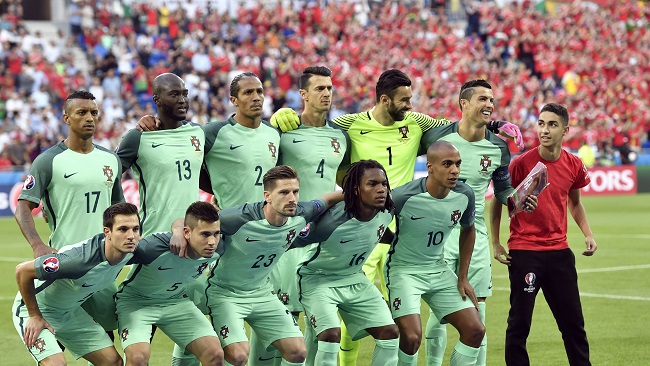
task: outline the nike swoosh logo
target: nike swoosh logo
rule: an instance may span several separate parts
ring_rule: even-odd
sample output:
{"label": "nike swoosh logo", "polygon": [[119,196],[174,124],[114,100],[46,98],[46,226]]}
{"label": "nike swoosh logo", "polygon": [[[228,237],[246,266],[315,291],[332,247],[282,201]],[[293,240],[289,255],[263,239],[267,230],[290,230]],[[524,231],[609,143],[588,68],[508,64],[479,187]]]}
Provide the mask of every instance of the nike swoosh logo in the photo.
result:
{"label": "nike swoosh logo", "polygon": [[260,356],[258,359],[260,361],[267,361],[275,359],[275,357],[274,356],[269,358],[264,358]]}
{"label": "nike swoosh logo", "polygon": [[349,349],[344,349],[340,347],[340,350],[344,352],[347,352],[355,350],[353,349],[355,348]]}
{"label": "nike swoosh logo", "polygon": [[353,241],[351,240],[341,240],[340,243],[342,244],[347,243]]}
{"label": "nike swoosh logo", "polygon": [[173,267],[165,268],[164,268],[160,266],[159,265],[158,270],[162,271],[167,270],[173,269],[171,268]]}
{"label": "nike swoosh logo", "polygon": [[418,220],[423,218],[425,217],[416,217],[412,215],[411,218],[411,220]]}
{"label": "nike swoosh logo", "polygon": [[293,143],[297,143],[304,142],[304,140],[299,140],[293,139]]}
{"label": "nike swoosh logo", "polygon": [[251,239],[248,237],[244,240],[247,242],[257,242],[261,240]]}
{"label": "nike swoosh logo", "polygon": [[236,146],[230,145],[230,150],[234,150],[242,146],[244,145],[240,145]]}
{"label": "nike swoosh logo", "polygon": [[78,173],[79,172],[75,172],[75,173],[68,174],[64,174],[64,178],[66,179]]}
{"label": "nike swoosh logo", "polygon": [[372,131],[360,131],[360,134],[363,135],[364,135],[371,132]]}
{"label": "nike swoosh logo", "polygon": [[162,143],[158,144],[152,143],[151,147],[154,148],[156,148],[165,144]]}
{"label": "nike swoosh logo", "polygon": [[86,288],[84,287],[92,287],[93,285],[94,284],[89,284],[84,283],[83,282],[82,287]]}

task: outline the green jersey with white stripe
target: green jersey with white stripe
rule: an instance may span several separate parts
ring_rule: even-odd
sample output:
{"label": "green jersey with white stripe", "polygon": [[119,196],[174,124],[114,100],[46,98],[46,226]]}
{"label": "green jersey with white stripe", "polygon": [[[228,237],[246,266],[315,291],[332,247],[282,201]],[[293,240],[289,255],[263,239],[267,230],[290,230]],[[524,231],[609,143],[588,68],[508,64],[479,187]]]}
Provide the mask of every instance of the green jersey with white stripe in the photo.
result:
{"label": "green jersey with white stripe", "polygon": [[148,132],[143,133],[134,129],[130,131],[125,135],[120,143],[117,153],[121,160],[124,170],[131,168],[139,184],[140,202],[140,212],[142,231],[143,236],[158,232],[168,231],[174,220],[183,217],[188,206],[199,199],[198,191],[200,171],[204,155],[205,136],[202,128],[197,124],[185,121],[180,127],[173,129]]}
{"label": "green jersey with white stripe", "polygon": [[209,123],[204,127],[206,139],[206,146],[205,165],[210,177],[211,186],[221,208],[228,208],[251,201],[250,197],[263,197],[263,177],[266,172],[276,165],[279,154],[280,136],[279,131],[269,125],[266,121],[262,121],[258,128],[249,128],[237,123],[234,119],[230,118],[226,121]]}
{"label": "green jersey with white stripe", "polygon": [[303,257],[304,261],[298,266],[299,285],[301,289],[309,289],[319,286],[336,287],[356,284],[366,280],[362,268],[368,256],[380,240],[393,217],[393,212],[381,211],[368,221],[360,221],[344,210],[345,202],[339,202],[301,233],[296,241],[294,246],[302,246],[312,243],[318,243]]}
{"label": "green jersey with white stripe", "polygon": [[[439,199],[431,196],[426,189],[426,176],[399,187],[392,191],[391,195],[396,207],[395,211],[397,227],[386,265],[388,273],[430,273],[439,266],[444,266],[444,247],[446,239],[456,226],[468,227],[474,224],[475,201],[472,189],[460,181],[448,194],[445,198]],[[458,245],[458,243],[448,243],[447,245]]]}
{"label": "green jersey with white stripe", "polygon": [[127,277],[121,285],[116,295],[116,300],[135,301],[145,304],[153,304],[168,300],[172,301],[186,297],[186,285],[206,273],[208,266],[219,258],[223,250],[223,246],[219,244],[213,256],[209,258],[202,258],[195,259],[179,257],[170,251],[169,244],[172,235],[171,231],[166,233],[156,233],[141,239],[135,252],[134,263]]}
{"label": "green jersey with white stripe", "polygon": [[264,301],[266,296],[273,290],[268,278],[271,271],[279,259],[293,242],[300,231],[305,227],[307,223],[314,220],[324,212],[326,206],[323,200],[319,199],[306,202],[298,202],[296,216],[290,217],[283,226],[274,226],[268,223],[263,212],[264,202],[248,203],[220,211],[221,229],[223,236],[224,251],[222,255],[209,278],[208,296],[220,296],[244,298],[251,302]]}
{"label": "green jersey with white stripe", "polygon": [[121,166],[118,157],[113,153],[95,144],[91,152],[84,154],[70,150],[64,143],[60,142],[37,157],[33,163],[18,200],[26,200],[38,204],[41,200],[49,218],[48,224],[51,230],[49,245],[59,250],[62,246],[83,241],[101,231],[103,226],[102,213],[112,204],[124,201],[121,184]]}

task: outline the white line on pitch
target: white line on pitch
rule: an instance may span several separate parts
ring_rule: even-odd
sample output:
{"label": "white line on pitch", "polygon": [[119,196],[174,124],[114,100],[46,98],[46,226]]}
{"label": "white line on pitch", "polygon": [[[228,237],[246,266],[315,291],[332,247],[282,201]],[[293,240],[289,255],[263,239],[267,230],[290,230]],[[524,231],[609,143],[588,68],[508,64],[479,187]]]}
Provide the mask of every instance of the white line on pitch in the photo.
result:
{"label": "white line on pitch", "polygon": [[[594,268],[588,269],[579,269],[576,271],[580,274],[581,273],[593,273],[604,272],[621,271],[639,269],[650,269],[650,264],[644,264],[642,265],[623,266],[615,267]],[[493,278],[508,278],[508,275],[494,275]]]}
{"label": "white line on pitch", "polygon": [[8,262],[21,263],[30,260],[34,258],[26,258],[8,257],[0,257],[0,262]]}
{"label": "white line on pitch", "polygon": [[[630,296],[617,295],[601,294],[586,293],[580,292],[580,296],[583,297],[606,298],[610,299],[625,300],[648,301],[650,301],[650,298],[646,297]],[[502,291],[510,291],[510,288],[500,287],[493,287],[493,290]]]}

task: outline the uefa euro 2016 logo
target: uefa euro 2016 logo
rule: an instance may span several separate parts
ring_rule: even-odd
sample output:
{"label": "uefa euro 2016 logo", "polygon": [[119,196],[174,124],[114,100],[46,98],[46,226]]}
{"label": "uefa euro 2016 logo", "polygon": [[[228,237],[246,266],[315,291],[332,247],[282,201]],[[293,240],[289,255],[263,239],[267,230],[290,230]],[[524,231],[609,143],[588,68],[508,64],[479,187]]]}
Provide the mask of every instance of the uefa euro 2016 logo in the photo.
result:
{"label": "uefa euro 2016 logo", "polygon": [[535,273],[531,272],[530,272],[526,274],[524,279],[528,287],[524,288],[524,291],[531,293],[535,290],[535,286],[534,285],[536,281],[536,277]]}

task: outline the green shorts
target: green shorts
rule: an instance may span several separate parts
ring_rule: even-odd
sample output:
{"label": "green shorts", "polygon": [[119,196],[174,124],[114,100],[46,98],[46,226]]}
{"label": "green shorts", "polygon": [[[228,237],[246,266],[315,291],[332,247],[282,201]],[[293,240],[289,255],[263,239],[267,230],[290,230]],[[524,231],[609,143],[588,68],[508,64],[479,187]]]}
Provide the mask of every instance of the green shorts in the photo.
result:
{"label": "green shorts", "polygon": [[[489,246],[489,239],[486,231],[482,230],[477,227],[475,243],[468,273],[468,279],[470,284],[474,289],[476,296],[480,298],[488,297],[492,295],[492,285],[491,258]],[[458,274],[459,258],[458,243],[460,230],[454,229],[445,243],[445,253],[444,258],[446,263]]]}
{"label": "green shorts", "polygon": [[464,309],[474,307],[469,296],[463,301],[457,287],[458,279],[455,273],[448,267],[428,274],[417,274],[395,273],[394,269],[390,272],[387,283],[390,300],[389,304],[393,318],[414,314],[420,314],[421,297],[427,303],[438,319],[443,319],[445,316]]}
{"label": "green shorts", "polygon": [[[97,322],[80,307],[64,313],[54,310],[41,309],[43,316],[56,332],[56,337],[47,328],[41,331],[34,346],[28,350],[37,362],[55,354],[63,352],[57,342],[59,342],[77,359],[87,354],[109,347],[113,347],[113,343],[104,330]],[[24,327],[29,318],[23,304],[21,312],[18,308],[20,301],[15,302],[12,310],[14,325],[22,340],[24,335]]]}
{"label": "green shorts", "polygon": [[302,339],[303,335],[297,323],[289,311],[279,300],[276,296],[269,292],[262,302],[252,302],[244,298],[229,298],[214,296],[209,297],[208,305],[213,326],[219,337],[221,344],[224,348],[230,344],[238,342],[247,342],[244,326],[244,320],[250,325],[268,352],[273,348],[272,343],[280,339],[298,337]]}
{"label": "green shorts", "polygon": [[194,340],[208,336],[217,337],[210,323],[203,313],[188,299],[179,299],[175,301],[163,300],[156,304],[150,304],[144,305],[133,300],[119,299],[117,303],[117,312],[119,327],[119,334],[123,350],[134,343],[150,343],[153,325],[157,326],[173,341],[183,349]]}
{"label": "green shorts", "polygon": [[299,300],[300,293],[298,287],[298,280],[297,269],[300,262],[301,262],[311,246],[306,247],[291,249],[281,256],[276,267],[272,271],[270,275],[270,281],[279,299],[292,313],[297,312],[302,312],[303,310]]}
{"label": "green shorts", "polygon": [[117,291],[117,285],[114,281],[110,286],[99,291],[92,296],[81,305],[84,310],[107,331],[112,331],[117,329],[117,322],[114,296]]}
{"label": "green shorts", "polygon": [[382,296],[376,286],[367,281],[352,285],[337,287],[318,287],[302,292],[301,302],[305,309],[306,317],[317,335],[324,330],[341,327],[337,310],[344,322],[352,339],[357,340],[369,335],[364,329],[390,325],[394,324],[389,310]]}

